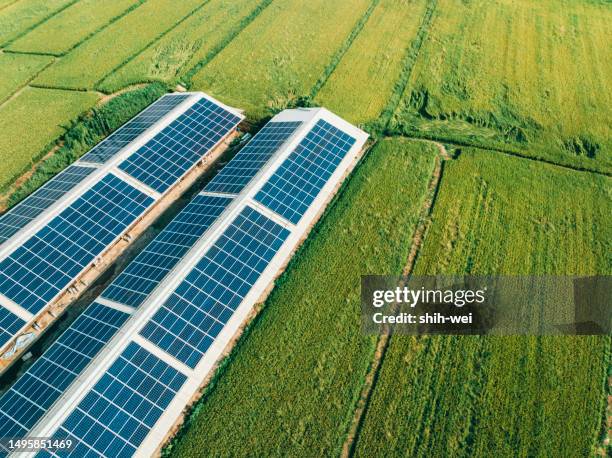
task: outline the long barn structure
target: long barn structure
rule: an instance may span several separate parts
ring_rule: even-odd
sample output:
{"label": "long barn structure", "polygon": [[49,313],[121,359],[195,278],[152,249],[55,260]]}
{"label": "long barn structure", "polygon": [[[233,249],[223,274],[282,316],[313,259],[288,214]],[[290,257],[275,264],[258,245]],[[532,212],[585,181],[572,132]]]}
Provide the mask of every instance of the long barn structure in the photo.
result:
{"label": "long barn structure", "polygon": [[6,368],[57,316],[63,310],[55,308],[60,298],[77,298],[85,275],[106,264],[109,251],[121,241],[127,244],[130,231],[155,210],[168,203],[169,195],[192,170],[214,152],[218,152],[232,135],[243,118],[241,113],[202,93],[176,93],[163,96],[30,196],[0,217],[0,356],[0,370]]}
{"label": "long barn structure", "polygon": [[202,385],[256,305],[263,298],[359,158],[368,137],[366,133],[323,108],[284,110],[265,125],[173,221],[146,247],[59,338],[0,399],[0,437],[68,437],[75,445],[70,451],[41,451],[40,456],[148,457],[155,453],[199,392]]}

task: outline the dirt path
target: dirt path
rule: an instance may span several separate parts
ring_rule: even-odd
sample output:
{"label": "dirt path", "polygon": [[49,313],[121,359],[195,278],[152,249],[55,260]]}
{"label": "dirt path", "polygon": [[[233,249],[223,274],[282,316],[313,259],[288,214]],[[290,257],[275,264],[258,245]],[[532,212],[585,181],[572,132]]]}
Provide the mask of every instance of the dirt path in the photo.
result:
{"label": "dirt path", "polygon": [[[390,340],[390,334],[388,328],[384,328],[378,339],[372,362],[368,370],[346,439],[343,445],[341,454],[343,458],[354,456],[354,449],[363,423],[370,399],[375,387],[378,377]],[[412,240],[411,248],[404,268],[401,276],[407,276],[412,273],[426,233],[431,223],[431,216],[442,177],[444,161],[451,159],[445,147],[441,143],[430,141],[422,141],[436,146],[439,152],[435,159],[435,165],[420,212],[419,219]]]}

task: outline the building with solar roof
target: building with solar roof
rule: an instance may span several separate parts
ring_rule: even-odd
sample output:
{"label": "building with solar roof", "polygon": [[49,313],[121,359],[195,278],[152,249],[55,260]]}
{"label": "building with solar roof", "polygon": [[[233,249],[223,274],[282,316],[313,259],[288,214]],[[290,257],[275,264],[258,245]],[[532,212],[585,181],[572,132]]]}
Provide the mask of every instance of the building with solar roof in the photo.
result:
{"label": "building with solar roof", "polygon": [[152,456],[198,394],[204,382],[258,302],[263,298],[357,161],[368,137],[366,133],[322,108],[285,110],[270,120],[136,258],[118,276],[0,399],[0,437],[49,437],[73,440],[72,450],[39,452],[39,456],[100,456],[107,457]]}
{"label": "building with solar roof", "polygon": [[163,96],[27,198],[0,217],[0,371],[6,368],[79,294],[86,284],[100,274],[103,266],[119,254],[133,237],[143,231],[156,213],[177,197],[177,190],[184,189],[184,184],[201,172],[196,170],[221,152],[243,118],[241,113],[202,93],[177,93]]}

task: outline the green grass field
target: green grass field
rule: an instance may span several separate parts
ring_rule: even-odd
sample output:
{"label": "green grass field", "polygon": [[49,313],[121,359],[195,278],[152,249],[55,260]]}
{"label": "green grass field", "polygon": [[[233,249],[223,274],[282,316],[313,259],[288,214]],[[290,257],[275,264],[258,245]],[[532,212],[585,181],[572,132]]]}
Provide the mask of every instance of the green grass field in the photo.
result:
{"label": "green grass field", "polygon": [[8,50],[32,53],[38,53],[63,54],[113,19],[123,13],[129,8],[138,5],[143,0],[105,0],[103,8],[98,8],[99,1],[93,0],[81,0],[62,11],[28,33],[15,41],[8,47]]}
{"label": "green grass field", "polygon": [[[392,456],[548,456],[554,450],[556,456],[578,457],[590,455],[601,425],[604,380],[610,339],[603,337],[431,337],[393,336],[356,446],[357,456],[371,456],[374,452]],[[610,223],[612,181],[608,178],[483,151],[467,150],[456,160],[448,163],[433,215],[433,221],[415,270],[416,274],[461,273],[486,274],[610,274],[612,229]]]}
{"label": "green grass field", "polygon": [[354,123],[362,123],[377,119],[387,102],[402,69],[403,60],[409,46],[415,35],[425,9],[426,1],[394,0],[382,0],[376,7],[360,33],[314,100]]}
{"label": "green grass field", "polygon": [[[92,107],[98,99],[98,94],[92,93],[26,88],[23,92],[0,107],[0,150],[3,154],[0,170],[0,189],[4,188],[12,182],[14,178],[30,167],[37,156],[44,152],[45,147],[52,144],[66,128],[72,119]],[[14,138],[20,138],[17,143]]]}
{"label": "green grass field", "polygon": [[100,84],[100,88],[107,92],[112,92],[130,84],[154,81],[162,81],[170,83],[184,74],[203,60],[211,53],[223,46],[235,33],[241,29],[241,23],[252,14],[256,14],[258,7],[267,2],[260,0],[244,0],[232,2],[221,0],[212,0],[177,27],[166,35],[158,42],[145,50],[126,65],[110,75]]}
{"label": "green grass field", "polygon": [[3,77],[0,81],[0,104],[22,87],[47,65],[52,62],[52,57],[47,56],[27,55],[22,55],[2,53],[0,56],[0,73]]}
{"label": "green grass field", "polygon": [[474,0],[467,2],[440,0],[427,37],[421,49],[406,92],[394,119],[393,128],[398,132],[519,150],[528,155],[593,170],[612,171],[612,100],[612,59],[608,58],[606,40],[612,15],[611,5],[600,2],[549,0],[537,2],[522,0]]}
{"label": "green grass field", "polygon": [[[97,83],[119,66],[124,63],[147,47],[152,41],[160,36],[195,9],[201,2],[197,0],[186,0],[179,2],[168,0],[148,0],[146,3],[132,11],[77,47],[61,60],[56,63],[44,72],[35,80],[36,84],[44,86],[80,89],[93,89]],[[155,27],[150,26],[155,23]]]}
{"label": "green grass field", "polygon": [[349,36],[353,28],[367,9],[370,2],[363,0],[353,0],[349,2],[332,2],[321,0],[280,0],[272,3],[249,26],[206,66],[193,76],[193,89],[207,91],[226,103],[246,109],[248,114],[256,118],[269,115],[271,111],[283,107],[294,98],[309,94],[312,87],[324,71],[328,62]]}
{"label": "green grass field", "polygon": [[74,3],[77,0],[32,0],[30,1],[21,1],[13,3],[5,2],[6,6],[0,9],[0,46],[4,46],[8,43],[54,14],[58,11]]}
{"label": "green grass field", "polygon": [[241,456],[254,455],[327,456],[338,452],[360,389],[360,384],[372,355],[374,342],[372,337],[361,334],[359,316],[360,276],[365,273],[400,273],[405,262],[418,213],[433,167],[434,147],[404,140],[386,140],[376,146],[355,174],[316,230],[316,235],[299,253],[275,289],[248,336],[235,352],[211,394],[204,399],[185,434],[173,450],[173,456]]}

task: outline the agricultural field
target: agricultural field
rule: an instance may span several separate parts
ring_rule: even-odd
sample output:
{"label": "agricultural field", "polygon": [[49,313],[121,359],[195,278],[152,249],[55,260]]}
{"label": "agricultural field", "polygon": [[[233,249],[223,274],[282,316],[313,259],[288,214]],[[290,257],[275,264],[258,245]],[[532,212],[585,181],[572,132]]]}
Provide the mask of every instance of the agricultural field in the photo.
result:
{"label": "agricultural field", "polygon": [[112,20],[130,9],[140,4],[145,0],[105,0],[103,9],[98,7],[99,2],[95,0],[82,0],[71,5],[15,41],[7,48],[11,51],[60,55],[65,53]]}
{"label": "agricultural field", "polygon": [[37,155],[43,152],[44,148],[50,145],[65,131],[70,121],[89,109],[95,104],[99,96],[95,93],[27,88],[14,98],[0,106],[0,152],[2,152],[2,163],[0,167],[0,189],[6,188],[16,177],[31,167],[34,160],[38,159]]}
{"label": "agricultural field", "polygon": [[30,80],[36,76],[36,74],[52,62],[53,58],[48,56],[26,55],[22,55],[2,53],[0,56],[0,74],[2,74],[2,80],[0,80],[0,103],[3,102],[17,90],[25,85]]}
{"label": "agricultural field", "polygon": [[612,8],[603,2],[550,0],[535,2],[524,0],[475,0],[469,1],[440,0],[426,38],[421,48],[402,101],[393,119],[392,130],[401,133],[520,151],[527,155],[591,170],[612,172],[612,99],[612,61],[609,57],[609,25],[612,20]]}
{"label": "agricultural field", "polygon": [[[492,456],[541,456],[557,449],[557,456],[590,456],[601,426],[604,381],[610,346],[609,337],[425,337],[393,336],[387,351],[355,449],[357,456],[371,456],[374,452],[392,456]],[[610,274],[612,229],[610,225],[612,182],[609,178],[484,151],[465,150],[458,159],[447,163],[432,222],[415,269],[415,274],[462,273],[485,274]],[[559,448],[559,437],[563,439],[563,447]]]}
{"label": "agricultural field", "polygon": [[349,2],[331,2],[323,0],[278,0],[269,6],[213,59],[192,77],[192,89],[207,91],[226,103],[246,109],[250,116],[256,118],[264,117],[274,111],[284,107],[296,97],[307,95],[323,73],[336,52],[350,36],[353,29],[370,6],[367,0],[353,0]]}
{"label": "agricultural field", "polygon": [[147,47],[151,42],[161,36],[201,5],[201,0],[186,0],[179,2],[168,0],[148,0],[144,4],[130,12],[98,33],[90,39],[84,42],[40,75],[33,83],[43,86],[79,89],[90,89],[95,87],[97,82]]}
{"label": "agricultural field", "polygon": [[242,28],[243,24],[255,17],[271,1],[267,0],[245,0],[229,2],[222,0],[213,0],[203,4],[203,7],[196,12],[153,45],[149,47],[122,67],[110,75],[99,84],[100,89],[106,92],[113,92],[131,84],[154,81],[161,81],[170,83],[213,55],[232,39]]}
{"label": "agricultural field", "polygon": [[342,191],[340,196],[315,230],[316,236],[303,247],[277,285],[247,337],[242,340],[210,393],[199,406],[183,436],[172,448],[172,456],[238,456],[257,455],[328,456],[339,450],[374,347],[374,339],[359,332],[360,276],[366,272],[400,273],[405,263],[418,214],[433,167],[435,148],[429,145],[403,140],[386,140],[376,145]]}
{"label": "agricultural field", "polygon": [[69,6],[78,0],[32,0],[28,1],[11,2],[7,1],[0,3],[0,46],[5,46],[13,40],[23,34],[60,10]]}
{"label": "agricultural field", "polygon": [[406,54],[418,30],[427,2],[423,0],[411,1],[380,0],[361,31],[315,98],[315,102],[323,105],[350,121],[359,124],[377,119],[386,105],[401,72]]}

